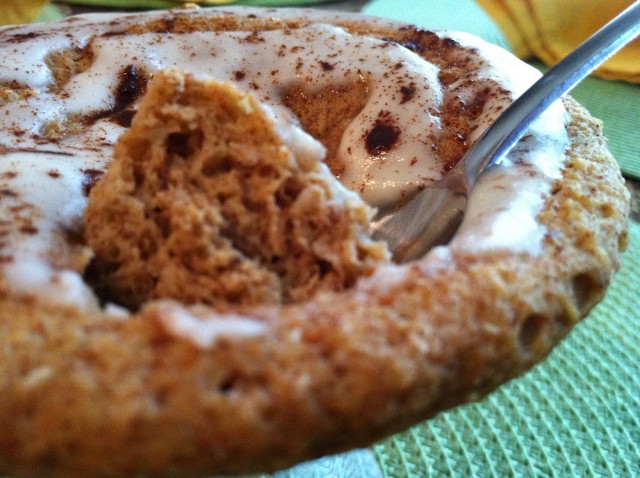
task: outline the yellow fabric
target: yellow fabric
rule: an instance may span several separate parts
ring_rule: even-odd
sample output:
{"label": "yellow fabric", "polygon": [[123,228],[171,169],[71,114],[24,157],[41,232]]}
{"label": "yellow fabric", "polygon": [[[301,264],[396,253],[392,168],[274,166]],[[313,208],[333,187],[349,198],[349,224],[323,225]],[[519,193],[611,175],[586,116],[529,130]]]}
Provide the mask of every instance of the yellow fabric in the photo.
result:
{"label": "yellow fabric", "polygon": [[34,21],[46,3],[48,3],[47,0],[2,0],[0,3],[0,25],[28,23]]}
{"label": "yellow fabric", "polygon": [[[598,29],[631,4],[632,0],[477,0],[502,28],[515,53],[522,58],[535,56],[549,65],[554,65]],[[640,39],[637,39],[598,69],[596,74],[605,78],[640,83]]]}

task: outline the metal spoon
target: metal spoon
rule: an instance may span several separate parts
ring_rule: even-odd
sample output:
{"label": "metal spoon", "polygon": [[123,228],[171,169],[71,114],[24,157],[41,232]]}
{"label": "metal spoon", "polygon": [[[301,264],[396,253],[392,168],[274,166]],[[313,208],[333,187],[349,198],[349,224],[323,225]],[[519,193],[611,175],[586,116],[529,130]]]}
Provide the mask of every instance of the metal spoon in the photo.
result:
{"label": "metal spoon", "polygon": [[597,32],[551,69],[520,97],[512,103],[470,148],[456,165],[439,181],[416,194],[414,198],[400,208],[379,213],[370,224],[370,232],[374,238],[387,241],[396,261],[405,262],[422,256],[432,247],[449,241],[461,223],[465,212],[470,190],[484,169],[500,163],[503,158],[526,132],[531,124],[556,100],[569,91],[599,65],[640,34],[640,0],[636,2]]}

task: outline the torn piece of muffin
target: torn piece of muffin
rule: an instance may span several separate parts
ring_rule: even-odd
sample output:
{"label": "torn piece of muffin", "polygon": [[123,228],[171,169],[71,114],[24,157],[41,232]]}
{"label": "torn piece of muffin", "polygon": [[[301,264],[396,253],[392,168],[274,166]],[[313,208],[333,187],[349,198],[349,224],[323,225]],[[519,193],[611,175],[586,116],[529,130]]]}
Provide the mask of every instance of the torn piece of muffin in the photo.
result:
{"label": "torn piece of muffin", "polygon": [[216,304],[220,301],[238,304],[283,303],[304,300],[321,290],[340,291],[354,284],[359,276],[370,274],[378,264],[389,259],[385,245],[371,240],[366,233],[372,211],[356,194],[346,191],[314,154],[295,154],[280,137],[273,120],[254,98],[228,83],[198,79],[175,68],[157,73],[151,84],[130,129],[119,139],[110,168],[103,179],[92,189],[85,215],[87,242],[97,254],[90,268],[89,277],[103,298],[135,309],[150,299],[171,298],[186,303]]}

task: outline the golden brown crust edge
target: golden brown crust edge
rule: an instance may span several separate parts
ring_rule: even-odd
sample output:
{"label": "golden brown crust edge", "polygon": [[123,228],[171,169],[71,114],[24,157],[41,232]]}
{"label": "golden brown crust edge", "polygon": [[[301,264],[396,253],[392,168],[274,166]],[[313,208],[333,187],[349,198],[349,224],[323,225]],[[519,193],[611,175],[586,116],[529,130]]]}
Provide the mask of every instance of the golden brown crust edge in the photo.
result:
{"label": "golden brown crust edge", "polygon": [[271,323],[268,335],[244,340],[221,340],[209,350],[199,349],[186,340],[169,336],[160,324],[153,306],[127,322],[84,315],[70,308],[48,307],[4,293],[0,303],[0,320],[3,324],[0,352],[0,469],[13,473],[70,476],[88,472],[94,476],[133,475],[197,475],[277,469],[327,453],[369,443],[456,404],[475,399],[537,363],[603,295],[626,244],[628,197],[617,165],[609,153],[599,123],[572,100],[566,100],[572,119],[569,130],[573,144],[564,174],[539,217],[548,229],[543,256],[455,256],[453,265],[427,259],[407,266],[406,274],[378,289],[374,280],[366,280],[347,293],[322,295],[312,302],[278,309],[272,308],[251,311]]}

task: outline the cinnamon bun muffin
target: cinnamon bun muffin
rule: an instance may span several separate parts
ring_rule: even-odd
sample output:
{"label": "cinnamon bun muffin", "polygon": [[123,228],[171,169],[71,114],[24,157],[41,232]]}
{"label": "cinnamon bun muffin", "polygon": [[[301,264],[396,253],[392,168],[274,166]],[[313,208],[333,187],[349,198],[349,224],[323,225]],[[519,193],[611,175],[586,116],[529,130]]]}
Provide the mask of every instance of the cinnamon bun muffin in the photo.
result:
{"label": "cinnamon bun muffin", "polygon": [[463,33],[435,32],[371,17],[304,10],[189,8],[148,13],[75,16],[58,23],[0,29],[0,430],[0,471],[10,474],[199,476],[274,470],[325,454],[368,444],[455,405],[477,399],[539,362],[603,296],[625,248],[629,197],[598,122],[570,97],[554,105],[500,165],[486,172],[473,192],[464,222],[451,242],[408,264],[392,263],[385,246],[366,235],[373,209],[391,207],[442,177],[500,112],[540,75],[508,53]]}

